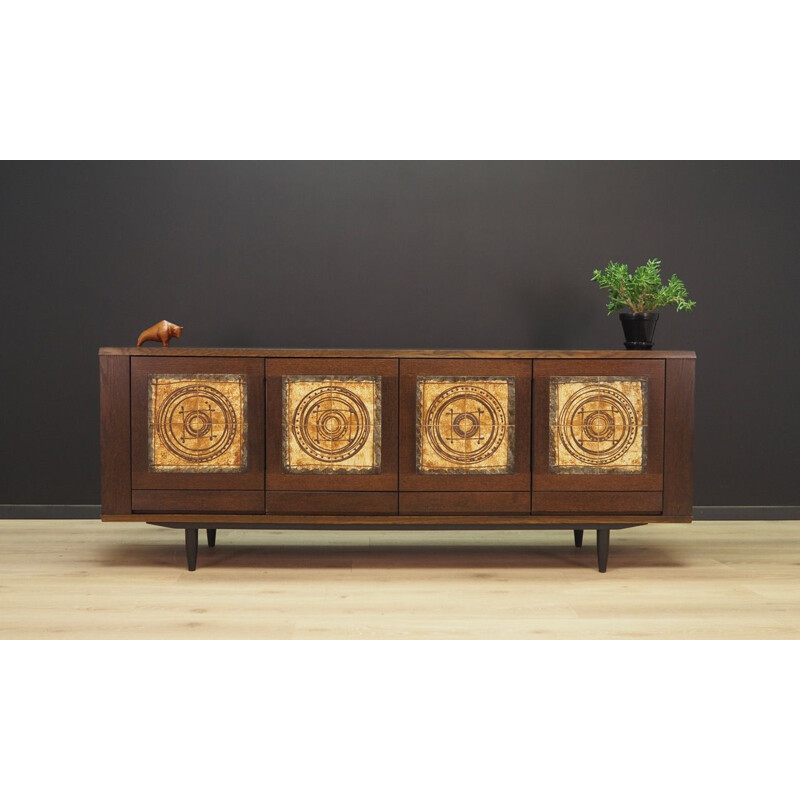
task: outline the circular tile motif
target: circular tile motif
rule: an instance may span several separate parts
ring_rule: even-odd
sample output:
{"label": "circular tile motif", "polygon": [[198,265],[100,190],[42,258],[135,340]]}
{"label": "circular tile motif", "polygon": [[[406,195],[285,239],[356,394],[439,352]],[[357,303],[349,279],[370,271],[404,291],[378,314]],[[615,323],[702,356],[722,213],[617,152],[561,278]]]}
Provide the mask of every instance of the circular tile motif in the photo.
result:
{"label": "circular tile motif", "polygon": [[179,387],[168,394],[157,411],[156,432],[162,443],[170,452],[184,460],[193,463],[202,463],[218,458],[230,448],[236,435],[237,423],[234,407],[224,394],[212,386],[201,384]]}
{"label": "circular tile motif", "polygon": [[583,463],[593,466],[602,466],[612,463],[622,457],[635,442],[639,427],[639,421],[635,408],[627,396],[613,387],[600,385],[581,388],[569,398],[560,412],[558,429],[561,442],[570,454]]}
{"label": "circular tile motif", "polygon": [[505,439],[507,423],[506,414],[500,402],[489,392],[479,386],[464,384],[456,384],[437,395],[429,407],[424,420],[426,438],[431,447],[440,457],[459,465],[470,465],[478,463],[488,458],[497,451]]}
{"label": "circular tile motif", "polygon": [[344,461],[356,455],[365,445],[369,437],[371,427],[368,409],[363,401],[353,392],[343,387],[331,386],[322,386],[306,394],[299,403],[293,416],[292,431],[298,443],[305,453],[317,460],[327,463],[334,463]]}

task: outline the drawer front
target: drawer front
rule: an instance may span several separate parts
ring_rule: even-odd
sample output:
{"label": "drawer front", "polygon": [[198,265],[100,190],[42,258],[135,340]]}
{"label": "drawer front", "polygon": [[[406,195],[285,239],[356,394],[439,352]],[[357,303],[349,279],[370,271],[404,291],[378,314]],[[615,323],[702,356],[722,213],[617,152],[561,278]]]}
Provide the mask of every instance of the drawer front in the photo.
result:
{"label": "drawer front", "polygon": [[460,492],[513,491],[530,492],[531,361],[519,359],[402,359],[400,366],[400,491]]}
{"label": "drawer front", "polygon": [[135,357],[131,359],[131,466],[133,490],[194,490],[264,491],[264,393],[263,360],[247,358],[193,357]]}
{"label": "drawer front", "polygon": [[651,359],[543,360],[534,362],[534,468],[532,488],[535,495],[541,492],[618,492],[630,491],[661,492],[663,488],[664,392],[664,361]]}
{"label": "drawer front", "polygon": [[132,509],[134,513],[159,512],[183,513],[248,514],[264,513],[264,491],[235,491],[213,490],[198,491],[184,490],[171,491],[149,490],[133,490],[132,495]]}
{"label": "drawer front", "polygon": [[533,514],[558,514],[583,515],[588,513],[611,514],[662,514],[662,493],[658,492],[625,491],[619,492],[578,492],[558,491],[556,492],[533,492]]}
{"label": "drawer front", "polygon": [[282,515],[372,515],[397,514],[398,497],[396,492],[365,491],[338,492],[268,491],[267,496],[267,510],[269,514]]}
{"label": "drawer front", "polygon": [[530,492],[506,492],[502,491],[482,492],[451,492],[400,492],[399,514],[404,515],[473,515],[512,514],[528,515],[530,507]]}
{"label": "drawer front", "polygon": [[268,491],[397,491],[397,411],[398,363],[396,359],[305,358],[267,359],[266,366],[267,428],[266,457],[266,487]]}

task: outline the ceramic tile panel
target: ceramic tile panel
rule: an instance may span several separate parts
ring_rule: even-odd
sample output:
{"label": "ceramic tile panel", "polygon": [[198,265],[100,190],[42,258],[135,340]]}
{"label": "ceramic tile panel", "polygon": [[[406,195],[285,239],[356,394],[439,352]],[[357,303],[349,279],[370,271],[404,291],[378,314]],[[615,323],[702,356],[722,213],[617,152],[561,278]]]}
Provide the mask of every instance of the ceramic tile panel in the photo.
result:
{"label": "ceramic tile panel", "polygon": [[246,406],[247,402],[245,377],[241,375],[151,375],[148,379],[148,410],[149,470],[157,472],[244,472],[247,468],[246,427]]}
{"label": "ceramic tile panel", "polygon": [[550,378],[550,443],[549,462],[550,472],[568,474],[643,473],[647,465],[646,440],[648,378],[571,376]]}
{"label": "ceramic tile panel", "polygon": [[283,377],[283,468],[288,473],[347,474],[367,474],[380,472],[381,456],[381,378],[373,376],[316,376],[296,375]]}
{"label": "ceramic tile panel", "polygon": [[508,474],[514,471],[515,391],[514,379],[509,377],[425,377],[417,378],[417,472],[425,474]]}

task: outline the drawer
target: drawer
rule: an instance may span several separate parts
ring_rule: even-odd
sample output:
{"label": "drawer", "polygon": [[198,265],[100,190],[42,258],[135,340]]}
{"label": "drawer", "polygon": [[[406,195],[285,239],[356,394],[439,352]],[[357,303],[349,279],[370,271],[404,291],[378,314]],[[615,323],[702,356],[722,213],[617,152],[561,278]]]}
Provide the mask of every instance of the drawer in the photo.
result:
{"label": "drawer", "polygon": [[558,491],[554,492],[533,492],[533,515],[548,513],[565,514],[602,513],[627,514],[662,514],[662,492],[628,491],[613,492],[597,491],[571,492]]}
{"label": "drawer", "polygon": [[399,511],[400,515],[432,514],[467,515],[515,514],[528,515],[530,507],[530,492],[505,492],[501,491],[479,492],[459,492],[450,491],[446,492],[400,492]]}
{"label": "drawer", "polygon": [[348,514],[353,515],[368,515],[397,514],[397,492],[356,491],[352,492],[300,491],[268,491],[267,496],[267,514],[328,515]]}
{"label": "drawer", "polygon": [[181,513],[231,513],[264,513],[264,491],[188,490],[133,490],[132,495],[132,509],[133,513],[158,512]]}

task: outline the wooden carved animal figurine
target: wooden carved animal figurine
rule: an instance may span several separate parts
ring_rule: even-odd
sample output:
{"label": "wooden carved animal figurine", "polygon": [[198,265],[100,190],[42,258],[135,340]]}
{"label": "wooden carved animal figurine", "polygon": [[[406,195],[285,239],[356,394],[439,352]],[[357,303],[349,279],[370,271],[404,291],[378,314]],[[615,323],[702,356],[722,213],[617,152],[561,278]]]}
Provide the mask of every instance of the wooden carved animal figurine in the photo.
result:
{"label": "wooden carved animal figurine", "polygon": [[162,320],[144,331],[138,336],[137,347],[142,345],[145,341],[161,341],[163,346],[167,348],[170,338],[180,338],[183,327],[171,323],[166,320]]}

